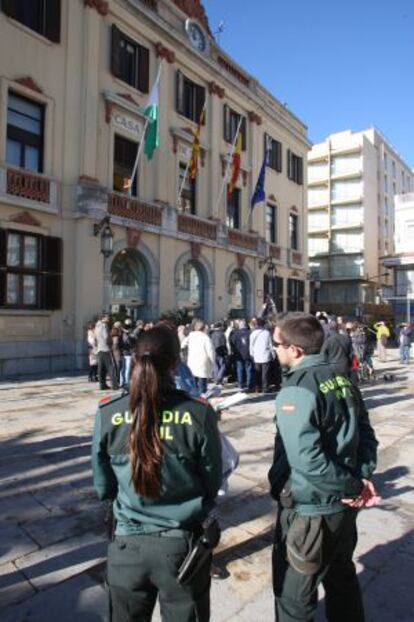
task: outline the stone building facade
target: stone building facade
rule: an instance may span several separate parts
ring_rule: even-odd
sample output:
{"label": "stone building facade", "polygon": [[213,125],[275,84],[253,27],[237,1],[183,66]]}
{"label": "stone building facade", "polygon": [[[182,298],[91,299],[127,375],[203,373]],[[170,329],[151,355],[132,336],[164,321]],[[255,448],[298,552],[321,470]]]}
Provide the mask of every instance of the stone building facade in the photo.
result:
{"label": "stone building facade", "polygon": [[[101,310],[125,311],[135,318],[154,318],[167,310],[183,308],[210,321],[229,316],[248,316],[259,311],[266,291],[271,291],[279,310],[308,308],[305,205],[306,158],[309,147],[305,125],[216,44],[201,2],[192,0],[37,0],[29,4],[14,0],[1,1],[0,16],[0,374],[8,375],[78,368],[85,364],[85,326]],[[145,108],[160,66],[159,94],[160,146],[150,161],[143,155],[130,190],[125,185],[144,134]],[[229,153],[239,121],[243,138],[240,178],[232,195],[228,197],[225,178]],[[200,163],[195,183],[185,179],[181,199],[177,199],[191,151],[193,137],[203,106],[206,118],[200,134]],[[103,259],[94,226],[107,216],[114,238],[112,255]],[[266,201],[250,211],[250,200],[266,150]]]}

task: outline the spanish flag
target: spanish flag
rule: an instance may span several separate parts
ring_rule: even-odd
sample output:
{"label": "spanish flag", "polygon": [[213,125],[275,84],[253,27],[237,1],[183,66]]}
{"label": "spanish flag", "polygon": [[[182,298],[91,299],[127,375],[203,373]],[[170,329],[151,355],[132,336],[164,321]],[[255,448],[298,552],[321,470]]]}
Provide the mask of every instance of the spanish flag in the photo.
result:
{"label": "spanish flag", "polygon": [[242,136],[240,130],[237,137],[235,148],[232,157],[232,167],[231,180],[228,189],[228,195],[230,199],[238,180],[240,172],[241,159],[242,141]]}
{"label": "spanish flag", "polygon": [[194,134],[194,139],[192,148],[192,152],[189,169],[189,178],[194,180],[197,174],[198,166],[198,162],[200,151],[200,139],[201,127],[204,123],[205,117],[205,109],[202,110],[197,128]]}

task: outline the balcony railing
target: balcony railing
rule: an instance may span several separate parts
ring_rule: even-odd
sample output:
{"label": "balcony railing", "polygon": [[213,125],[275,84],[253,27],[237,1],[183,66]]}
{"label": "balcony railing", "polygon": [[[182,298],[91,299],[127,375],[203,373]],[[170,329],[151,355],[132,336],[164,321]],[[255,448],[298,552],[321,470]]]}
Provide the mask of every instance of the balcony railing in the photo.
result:
{"label": "balcony railing", "polygon": [[244,233],[234,229],[228,229],[228,239],[230,244],[243,248],[257,252],[258,246],[258,239],[256,236]]}
{"label": "balcony railing", "polygon": [[50,183],[49,179],[21,170],[7,169],[7,186],[6,188],[7,194],[45,203],[50,203]]}
{"label": "balcony railing", "polygon": [[184,214],[178,214],[177,222],[178,230],[184,233],[212,240],[217,240],[217,224],[211,222],[192,215]]}
{"label": "balcony railing", "polygon": [[108,196],[108,213],[112,215],[130,219],[156,226],[161,226],[162,218],[162,208],[142,202],[124,195],[109,193]]}

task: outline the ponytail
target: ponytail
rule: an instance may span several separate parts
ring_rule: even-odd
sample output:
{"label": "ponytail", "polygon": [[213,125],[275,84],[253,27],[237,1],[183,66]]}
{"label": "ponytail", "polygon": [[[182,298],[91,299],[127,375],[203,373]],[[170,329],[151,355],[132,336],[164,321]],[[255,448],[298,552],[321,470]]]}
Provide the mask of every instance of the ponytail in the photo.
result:
{"label": "ponytail", "polygon": [[129,437],[129,453],[131,469],[131,481],[135,490],[138,494],[151,499],[159,498],[161,494],[161,464],[163,456],[163,449],[159,432],[160,394],[162,380],[168,379],[170,373],[179,356],[179,343],[177,335],[171,329],[164,326],[158,326],[144,333],[138,339],[135,355],[136,361],[130,384],[130,411],[133,416]]}

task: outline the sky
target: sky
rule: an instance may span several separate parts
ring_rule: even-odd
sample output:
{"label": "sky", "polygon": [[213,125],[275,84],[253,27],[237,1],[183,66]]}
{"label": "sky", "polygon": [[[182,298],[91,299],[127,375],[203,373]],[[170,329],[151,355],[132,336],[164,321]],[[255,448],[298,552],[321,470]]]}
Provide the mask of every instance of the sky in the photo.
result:
{"label": "sky", "polygon": [[224,21],[224,31],[215,37],[223,49],[308,126],[308,137],[314,143],[322,141],[331,133],[349,129],[357,131],[376,125],[410,167],[414,169],[414,0],[282,0],[202,0],[208,16],[211,30],[216,32],[220,22]]}

